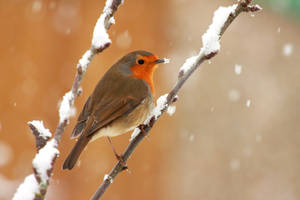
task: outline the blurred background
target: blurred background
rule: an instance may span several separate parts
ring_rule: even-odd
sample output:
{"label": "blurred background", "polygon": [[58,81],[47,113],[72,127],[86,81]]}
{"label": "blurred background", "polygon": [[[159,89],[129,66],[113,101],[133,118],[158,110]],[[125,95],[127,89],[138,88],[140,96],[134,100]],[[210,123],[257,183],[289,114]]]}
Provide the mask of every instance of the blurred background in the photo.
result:
{"label": "blurred background", "polygon": [[[267,0],[257,2],[264,8],[263,12],[252,14],[243,14],[229,27],[222,40],[220,53],[209,62],[204,63],[193,75],[180,91],[175,113],[171,116],[165,115],[156,123],[150,134],[149,139],[142,142],[128,162],[131,173],[123,172],[117,178],[104,196],[108,200],[131,199],[168,199],[179,200],[184,199],[265,200],[300,199],[300,92],[300,19],[300,0]],[[82,55],[90,46],[93,28],[104,6],[104,0],[26,0],[0,0],[0,58],[1,62],[0,87],[0,200],[11,199],[18,186],[32,171],[32,160],[36,154],[34,137],[28,127],[27,122],[33,120],[43,120],[46,127],[54,133],[58,120],[57,108],[62,96],[70,89],[76,70],[76,64]],[[235,1],[203,0],[152,0],[126,0],[115,15],[116,23],[109,31],[113,43],[108,49],[94,58],[82,84],[84,94],[76,100],[76,108],[79,113],[85,101],[104,72],[120,57],[133,50],[144,49],[171,60],[170,64],[160,66],[155,74],[156,98],[168,92],[176,82],[178,69],[184,62],[186,58],[196,54],[201,47],[201,36],[212,21],[213,12],[221,5],[230,5]],[[90,144],[80,159],[80,164],[71,171],[61,171],[61,165],[74,144],[69,138],[76,119],[72,118],[59,146],[60,154],[55,166],[54,173],[46,199],[68,200],[73,199],[89,199],[102,181],[104,176],[115,164],[116,160],[106,139],[101,139]],[[128,143],[130,133],[111,139],[119,152],[123,152]]]}

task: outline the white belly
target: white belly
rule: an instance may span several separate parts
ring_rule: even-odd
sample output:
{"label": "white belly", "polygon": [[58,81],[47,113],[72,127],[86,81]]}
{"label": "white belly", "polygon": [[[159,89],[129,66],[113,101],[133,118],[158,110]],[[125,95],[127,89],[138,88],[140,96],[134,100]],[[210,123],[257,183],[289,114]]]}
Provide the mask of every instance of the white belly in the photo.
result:
{"label": "white belly", "polygon": [[112,137],[120,135],[129,131],[133,130],[136,126],[130,127],[128,129],[124,129],[123,127],[112,126],[108,126],[106,127],[101,129],[95,134],[94,135],[92,138],[90,142],[92,142],[101,137],[106,136]]}

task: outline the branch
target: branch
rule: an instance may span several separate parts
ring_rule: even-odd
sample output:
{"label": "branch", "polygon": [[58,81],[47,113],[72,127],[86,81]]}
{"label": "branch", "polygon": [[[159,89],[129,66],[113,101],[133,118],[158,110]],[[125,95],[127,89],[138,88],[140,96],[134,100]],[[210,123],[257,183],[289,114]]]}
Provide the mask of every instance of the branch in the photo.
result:
{"label": "branch", "polygon": [[35,136],[36,142],[36,147],[38,152],[33,160],[33,171],[34,173],[26,177],[24,181],[19,187],[12,200],[43,200],[45,197],[56,159],[59,154],[59,152],[57,148],[69,120],[69,118],[75,114],[75,108],[73,107],[75,99],[81,94],[81,90],[80,85],[83,78],[93,57],[97,54],[108,48],[111,43],[108,33],[106,32],[115,21],[113,17],[118,8],[123,2],[123,0],[107,0],[104,9],[95,26],[92,41],[91,48],[85,52],[77,65],[77,72],[71,90],[65,94],[61,103],[59,110],[59,122],[55,131],[54,136],[50,141],[51,135],[49,130],[45,128],[42,121],[33,121],[28,123],[30,128]]}
{"label": "branch", "polygon": [[45,146],[47,141],[51,138],[51,131],[50,133],[49,129],[44,128],[43,122],[41,121],[33,120],[35,121],[28,122],[28,124],[34,135],[36,140],[36,148],[38,152],[42,147],[44,147]]}
{"label": "branch", "polygon": [[215,56],[220,50],[220,41],[221,37],[224,33],[228,27],[238,15],[242,12],[254,12],[262,9],[257,5],[249,5],[253,0],[241,0],[236,4],[232,6],[226,7],[220,7],[214,14],[213,22],[210,26],[206,33],[202,36],[203,46],[200,51],[198,55],[187,59],[180,69],[178,79],[174,87],[169,93],[162,96],[157,100],[157,105],[153,111],[152,115],[143,123],[145,124],[139,125],[134,131],[130,143],[122,155],[122,162],[119,161],[114,167],[109,174],[104,176],[104,180],[91,199],[92,200],[97,200],[104,194],[106,190],[110,185],[119,173],[126,169],[124,165],[131,155],[137,146],[144,138],[152,128],[155,123],[159,118],[168,108],[171,104],[177,100],[177,94],[178,92],[186,81],[197,68],[206,60],[208,60]]}

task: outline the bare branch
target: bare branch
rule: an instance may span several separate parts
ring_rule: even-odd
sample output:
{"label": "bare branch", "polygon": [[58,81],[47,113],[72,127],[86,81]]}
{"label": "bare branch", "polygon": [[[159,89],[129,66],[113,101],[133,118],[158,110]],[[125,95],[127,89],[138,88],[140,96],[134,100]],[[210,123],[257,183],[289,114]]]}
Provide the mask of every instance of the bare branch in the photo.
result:
{"label": "bare branch", "polygon": [[50,140],[51,134],[49,130],[45,129],[42,122],[35,121],[29,122],[29,126],[36,138],[36,147],[38,152],[33,161],[33,169],[34,173],[26,177],[24,181],[19,187],[12,200],[30,199],[35,200],[44,199],[51,178],[54,165],[59,152],[57,148],[61,139],[64,130],[68,123],[69,118],[75,114],[74,101],[81,93],[80,84],[91,61],[94,56],[109,47],[111,41],[106,31],[107,31],[114,22],[113,16],[123,1],[121,0],[107,0],[103,12],[99,18],[94,29],[91,48],[87,51],[84,54],[77,65],[77,72],[71,90],[65,94],[61,103],[59,110],[59,122],[55,131],[54,138]]}
{"label": "bare branch", "polygon": [[[231,6],[224,9],[222,6],[223,11],[219,10],[215,11],[215,16],[217,15],[217,12],[223,12],[221,18],[224,17],[224,12],[226,17],[225,17],[220,25],[220,27],[216,27],[215,21],[215,17],[214,18],[213,23],[208,30],[205,38],[203,35],[203,47],[197,56],[187,59],[186,63],[180,68],[178,79],[175,85],[171,91],[167,95],[161,96],[158,100],[157,105],[153,112],[152,116],[142,125],[141,125],[134,130],[132,138],[128,146],[122,155],[123,162],[118,161],[112,170],[111,170],[109,174],[105,176],[103,181],[91,199],[92,200],[98,200],[104,194],[106,190],[110,185],[119,173],[125,169],[124,162],[126,162],[129,158],[137,146],[144,138],[152,128],[155,123],[159,118],[167,109],[171,104],[177,100],[177,94],[181,87],[196,69],[206,60],[210,59],[216,55],[219,51],[219,47],[218,43],[221,37],[228,27],[238,15],[242,12],[253,12],[261,10],[261,9],[258,5],[254,6],[249,5],[253,0],[242,0],[237,3],[239,4]],[[217,34],[217,38],[213,38],[215,33]],[[213,30],[217,28],[219,30]],[[220,23],[219,21],[216,23]]]}

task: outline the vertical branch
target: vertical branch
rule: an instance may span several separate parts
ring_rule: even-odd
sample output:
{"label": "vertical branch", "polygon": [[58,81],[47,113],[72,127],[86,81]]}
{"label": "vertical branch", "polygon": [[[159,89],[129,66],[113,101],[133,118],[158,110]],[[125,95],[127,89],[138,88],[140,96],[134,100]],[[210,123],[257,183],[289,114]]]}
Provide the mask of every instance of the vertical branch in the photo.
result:
{"label": "vertical branch", "polygon": [[65,94],[61,103],[59,110],[59,122],[55,131],[53,139],[49,140],[51,137],[50,131],[44,127],[42,121],[35,121],[29,122],[29,126],[35,136],[36,142],[36,147],[38,152],[33,160],[33,171],[34,173],[26,177],[24,181],[19,187],[12,200],[43,200],[45,197],[56,159],[59,154],[59,152],[57,148],[59,144],[70,117],[75,114],[75,108],[73,107],[75,99],[81,94],[80,84],[90,63],[95,55],[108,48],[111,43],[107,31],[115,21],[113,17],[118,8],[123,2],[122,0],[107,0],[104,9],[97,22],[94,29],[92,40],[91,48],[84,53],[77,65],[77,72],[71,90]]}

